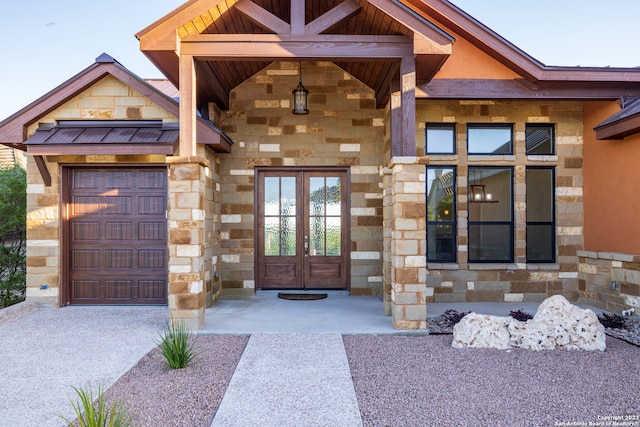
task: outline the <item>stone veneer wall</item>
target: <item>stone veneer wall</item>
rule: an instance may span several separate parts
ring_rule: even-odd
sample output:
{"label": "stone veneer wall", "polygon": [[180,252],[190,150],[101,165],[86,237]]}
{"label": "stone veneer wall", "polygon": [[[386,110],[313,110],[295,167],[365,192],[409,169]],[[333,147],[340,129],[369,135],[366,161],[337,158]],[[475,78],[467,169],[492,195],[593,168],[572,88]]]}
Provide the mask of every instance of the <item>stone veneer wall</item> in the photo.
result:
{"label": "stone veneer wall", "polygon": [[[165,164],[165,155],[137,156],[81,156],[46,156],[46,164],[51,176],[51,186],[45,186],[33,158],[29,157],[27,161],[27,285],[26,296],[28,300],[57,306],[60,302],[61,258],[60,248],[61,236],[59,164],[100,165],[135,163],[140,164]],[[28,127],[28,136],[32,136],[40,123],[54,123],[58,120],[76,120],[80,119],[95,120],[125,120],[129,119],[177,121],[177,117],[173,116],[141,94],[111,76],[107,76]]]}
{"label": "stone veneer wall", "polygon": [[[425,156],[425,123],[456,123],[457,141],[457,155],[429,155],[424,161],[431,166],[457,166],[457,263],[447,264],[428,263],[427,302],[502,301],[512,302],[541,301],[552,294],[561,294],[573,301],[578,300],[578,262],[577,251],[583,249],[583,188],[582,151],[583,137],[582,104],[578,102],[494,101],[454,101],[418,100],[417,105],[417,128],[418,156]],[[467,259],[468,236],[467,231],[468,206],[467,201],[467,180],[468,166],[514,166],[514,190],[515,262],[510,264],[468,264]],[[526,183],[525,170],[526,166],[554,166],[556,171],[556,230],[557,264],[532,264],[526,262]],[[467,123],[514,123],[514,155],[494,156],[468,155],[466,139]],[[525,152],[525,123],[555,123],[556,154],[547,156],[527,156]]]}
{"label": "stone veneer wall", "polygon": [[297,85],[300,79],[298,62],[275,62],[243,83],[232,92],[230,110],[220,112],[221,127],[236,142],[230,154],[220,154],[221,207],[220,218],[220,241],[221,253],[219,262],[224,294],[252,294],[255,288],[254,265],[255,250],[254,245],[254,167],[259,166],[287,167],[324,166],[341,166],[350,168],[351,186],[351,295],[382,295],[382,197],[380,169],[384,162],[385,125],[386,110],[376,110],[374,92],[330,62],[302,62],[302,82],[310,92],[308,115],[292,115],[291,92]]}
{"label": "stone veneer wall", "polygon": [[[606,252],[578,251],[579,263],[579,302],[617,313],[630,308],[635,308],[635,315],[640,314],[640,255],[625,254]],[[610,286],[615,280],[615,287]]]}

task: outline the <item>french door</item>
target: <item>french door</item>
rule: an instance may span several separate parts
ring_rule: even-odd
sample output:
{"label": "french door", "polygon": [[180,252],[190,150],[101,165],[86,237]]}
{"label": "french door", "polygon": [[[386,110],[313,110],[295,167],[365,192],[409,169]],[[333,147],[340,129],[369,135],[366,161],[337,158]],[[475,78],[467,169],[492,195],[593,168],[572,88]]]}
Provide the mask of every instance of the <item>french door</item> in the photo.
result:
{"label": "french door", "polygon": [[263,289],[348,289],[349,248],[348,219],[348,179],[346,170],[321,170],[317,169],[275,170],[262,169],[257,173],[256,262],[257,287]]}

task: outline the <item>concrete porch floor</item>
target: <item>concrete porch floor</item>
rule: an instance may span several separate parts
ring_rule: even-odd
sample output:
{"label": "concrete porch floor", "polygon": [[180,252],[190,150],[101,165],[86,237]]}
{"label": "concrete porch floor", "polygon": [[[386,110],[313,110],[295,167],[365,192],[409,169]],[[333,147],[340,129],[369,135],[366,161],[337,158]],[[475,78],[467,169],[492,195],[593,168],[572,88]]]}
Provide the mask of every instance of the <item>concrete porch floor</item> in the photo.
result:
{"label": "concrete porch floor", "polygon": [[[397,330],[392,327],[391,317],[384,315],[382,297],[371,297],[349,296],[347,291],[329,291],[327,299],[294,301],[281,299],[277,297],[278,291],[258,291],[254,296],[241,298],[221,297],[205,311],[205,326],[198,331],[199,334],[231,334],[274,333],[294,333],[298,332],[313,333],[370,334],[422,334],[424,330]],[[531,302],[514,303],[478,302],[474,303],[427,303],[427,317],[438,317],[448,309],[454,309],[460,312],[472,311],[478,313],[505,316],[511,311],[521,309],[535,315],[539,303]],[[599,315],[601,310],[589,307]],[[326,293],[319,291],[310,291],[310,293]]]}

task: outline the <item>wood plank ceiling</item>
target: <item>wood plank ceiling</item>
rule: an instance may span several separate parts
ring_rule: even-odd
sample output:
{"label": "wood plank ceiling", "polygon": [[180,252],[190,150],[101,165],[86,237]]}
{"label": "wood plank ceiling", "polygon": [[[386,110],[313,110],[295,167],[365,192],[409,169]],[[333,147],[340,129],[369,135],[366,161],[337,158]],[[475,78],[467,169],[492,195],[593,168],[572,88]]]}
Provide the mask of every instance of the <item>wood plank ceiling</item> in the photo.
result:
{"label": "wood plank ceiling", "polygon": [[[269,61],[201,61],[197,62],[198,84],[198,95],[200,99],[213,100],[222,109],[228,108],[228,95],[232,89],[268,65]],[[234,6],[238,0],[225,0],[179,28],[177,33],[181,37],[196,34],[272,34],[274,33],[254,23]],[[400,35],[412,38],[411,31],[365,0],[354,0],[360,7],[355,13],[326,30],[321,34],[350,35]],[[337,65],[375,91],[378,107],[384,106],[389,98],[389,85],[392,78],[397,75],[399,62],[390,60],[336,62]],[[291,22],[291,0],[253,0],[254,3],[287,23]],[[341,4],[344,0],[306,0],[305,24],[309,23]]]}

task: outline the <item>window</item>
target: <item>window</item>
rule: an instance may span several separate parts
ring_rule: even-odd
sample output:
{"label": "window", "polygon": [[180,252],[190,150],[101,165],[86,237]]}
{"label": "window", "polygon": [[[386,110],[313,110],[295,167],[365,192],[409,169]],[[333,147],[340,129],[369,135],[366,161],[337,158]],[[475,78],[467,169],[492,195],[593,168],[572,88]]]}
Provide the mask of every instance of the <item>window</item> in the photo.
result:
{"label": "window", "polygon": [[513,204],[512,200],[513,188],[513,167],[469,167],[468,176],[468,201],[469,209],[468,232],[468,256],[469,262],[513,262]]}
{"label": "window", "polygon": [[526,155],[551,155],[555,153],[554,140],[554,125],[550,124],[527,124],[525,132],[526,136]]}
{"label": "window", "polygon": [[550,263],[555,262],[555,214],[554,191],[555,172],[553,167],[527,167],[526,172],[526,190],[527,196],[526,219],[526,252],[527,262]]}
{"label": "window", "polygon": [[502,155],[513,154],[513,128],[511,124],[467,124],[467,141],[469,154]]}
{"label": "window", "polygon": [[426,124],[425,132],[426,140],[426,154],[455,154],[455,143],[456,141],[455,124],[447,124],[438,123],[434,124]]}
{"label": "window", "polygon": [[455,167],[427,167],[427,260],[433,262],[456,262],[456,239],[455,206],[456,193],[455,188]]}

